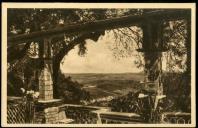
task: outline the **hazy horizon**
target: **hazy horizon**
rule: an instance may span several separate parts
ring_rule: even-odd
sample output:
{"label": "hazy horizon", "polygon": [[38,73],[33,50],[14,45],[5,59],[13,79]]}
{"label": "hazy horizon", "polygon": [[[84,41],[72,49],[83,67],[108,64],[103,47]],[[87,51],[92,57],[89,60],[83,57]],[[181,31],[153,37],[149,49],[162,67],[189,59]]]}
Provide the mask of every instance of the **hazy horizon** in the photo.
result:
{"label": "hazy horizon", "polygon": [[105,34],[105,35],[96,42],[95,42],[91,40],[86,40],[87,54],[86,54],[82,57],[78,55],[78,46],[77,46],[66,55],[61,66],[61,71],[64,73],[116,73],[135,72],[139,72],[143,69],[138,69],[134,63],[135,57],[129,57],[117,59],[113,56],[113,52],[111,49],[114,42],[114,38],[113,35],[110,34],[110,35]]}
{"label": "hazy horizon", "polygon": [[[111,34],[105,34],[101,39],[101,36],[97,42],[95,42],[91,40],[86,40],[87,53],[83,57],[78,55],[78,46],[77,46],[68,53],[64,58],[60,67],[62,73],[137,73],[142,72],[145,70],[142,68],[137,68],[137,67],[134,63],[134,61],[138,58],[132,57],[125,57],[118,59],[116,59],[113,55],[113,51],[111,50],[112,46],[114,43],[114,36]],[[134,50],[132,53],[135,55],[138,52]],[[166,63],[163,64],[163,69],[165,69],[165,65]]]}

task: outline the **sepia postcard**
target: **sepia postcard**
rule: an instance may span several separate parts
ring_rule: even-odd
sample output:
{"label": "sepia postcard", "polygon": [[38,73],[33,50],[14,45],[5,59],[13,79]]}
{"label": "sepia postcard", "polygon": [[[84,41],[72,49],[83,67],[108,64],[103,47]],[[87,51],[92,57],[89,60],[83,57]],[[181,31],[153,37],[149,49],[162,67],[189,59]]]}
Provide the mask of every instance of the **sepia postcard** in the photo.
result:
{"label": "sepia postcard", "polygon": [[195,68],[195,14],[196,6],[192,3],[100,3],[2,3],[2,60],[1,113],[1,125],[5,127],[76,127],[189,127],[195,127],[196,123]]}

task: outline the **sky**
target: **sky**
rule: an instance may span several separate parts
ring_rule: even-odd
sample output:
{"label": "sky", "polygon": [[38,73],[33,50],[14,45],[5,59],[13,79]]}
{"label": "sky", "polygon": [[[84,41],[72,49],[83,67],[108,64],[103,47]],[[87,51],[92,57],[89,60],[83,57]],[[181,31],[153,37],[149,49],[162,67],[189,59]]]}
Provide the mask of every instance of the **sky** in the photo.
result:
{"label": "sky", "polygon": [[78,48],[77,46],[66,55],[63,60],[63,64],[61,64],[61,71],[64,73],[128,73],[130,72],[135,73],[140,72],[144,69],[138,69],[134,63],[134,61],[135,57],[122,58],[118,60],[113,55],[113,51],[108,47],[111,47],[113,44],[114,43],[113,36],[107,36],[105,33],[105,35],[96,42],[95,42],[91,40],[86,40],[87,42],[87,54],[84,54],[86,55],[82,57],[78,55]]}

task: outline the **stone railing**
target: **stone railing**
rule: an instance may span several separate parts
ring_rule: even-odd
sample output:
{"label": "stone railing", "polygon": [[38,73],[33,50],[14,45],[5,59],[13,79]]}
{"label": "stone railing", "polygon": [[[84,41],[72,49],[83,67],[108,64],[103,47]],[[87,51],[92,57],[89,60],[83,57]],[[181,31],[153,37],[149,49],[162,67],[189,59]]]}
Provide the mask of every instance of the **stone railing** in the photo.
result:
{"label": "stone railing", "polygon": [[97,114],[99,118],[98,123],[107,124],[140,124],[144,123],[144,122],[141,117],[141,116],[135,113],[119,112],[114,112],[99,110],[95,111],[92,111],[96,113],[97,113]]}
{"label": "stone railing", "polygon": [[[75,124],[136,124],[149,123],[144,121],[142,117],[138,114],[134,113],[122,112],[112,112],[110,108],[106,107],[85,106],[82,105],[65,104],[61,106],[60,109],[64,110],[67,118],[69,118],[73,119]],[[190,113],[182,113],[170,112],[166,112],[161,115],[161,119],[158,123],[178,124],[190,124],[191,122],[191,117]]]}
{"label": "stone railing", "polygon": [[107,107],[86,106],[81,105],[80,105],[67,104],[63,105],[59,108],[65,110],[66,117],[69,118],[73,119],[75,121],[72,123],[81,124],[107,124],[111,123],[118,124],[127,124],[143,123],[142,119],[139,114],[131,113],[115,112],[111,112],[111,109]]}
{"label": "stone railing", "polygon": [[[39,124],[46,123],[64,123],[85,124],[91,124],[112,123],[136,123],[141,122],[140,120],[140,116],[136,114],[132,113],[115,112],[111,112],[111,109],[107,107],[87,106],[70,104],[58,105],[58,107],[53,107],[45,109],[45,111],[39,111],[38,106],[42,107],[41,105],[37,103],[37,104],[33,106],[35,111],[31,115],[27,114],[27,108],[22,99],[20,98],[9,98],[8,103],[8,123],[33,123]],[[32,121],[30,122],[29,119],[31,117]],[[59,122],[56,121],[58,118]]]}
{"label": "stone railing", "polygon": [[190,124],[191,122],[191,114],[190,113],[176,112],[165,112],[167,113],[163,113],[162,116],[162,122],[160,123],[178,124]]}
{"label": "stone railing", "polygon": [[[87,106],[81,105],[68,104],[65,104],[61,105],[56,108],[53,107],[44,111],[45,113],[46,111],[46,116],[50,116],[52,113],[58,117],[59,121],[54,123],[65,123],[84,124],[134,124],[138,124],[147,123],[149,122],[145,122],[141,116],[135,113],[121,112],[112,112],[110,108],[106,107]],[[11,97],[13,98],[8,98],[8,107],[7,111],[8,115],[8,123],[39,123],[36,120],[40,118],[35,118],[33,122],[33,118],[39,116],[35,116],[37,112],[31,111],[34,110],[35,110],[32,105],[30,105],[24,104],[23,100],[20,98],[16,98]],[[158,123],[177,124],[190,124],[191,122],[191,114],[189,113],[173,112],[166,112],[161,115],[161,121]],[[43,121],[41,119],[40,123],[47,123],[47,120]],[[54,114],[55,110],[59,114]],[[49,117],[49,122],[51,118],[52,117]],[[54,116],[52,118],[54,121]],[[31,107],[33,109],[31,110],[30,110]]]}
{"label": "stone railing", "polygon": [[89,106],[77,105],[69,104],[65,104],[61,106],[60,105],[60,109],[65,110],[66,117],[69,118],[73,119],[75,121],[72,123],[81,124],[96,124],[98,120],[98,116],[97,113],[94,113],[91,111],[102,110],[110,111],[109,108],[103,107]]}

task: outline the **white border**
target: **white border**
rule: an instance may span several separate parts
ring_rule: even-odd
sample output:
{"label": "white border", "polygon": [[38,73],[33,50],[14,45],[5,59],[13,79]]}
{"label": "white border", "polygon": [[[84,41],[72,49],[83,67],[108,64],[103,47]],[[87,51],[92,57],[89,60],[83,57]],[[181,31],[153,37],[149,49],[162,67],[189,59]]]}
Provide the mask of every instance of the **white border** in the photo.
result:
{"label": "white border", "polygon": [[[195,102],[196,97],[195,90],[195,59],[196,61],[195,54],[195,30],[196,26],[195,25],[196,4],[194,3],[170,3],[172,4],[164,3],[2,3],[2,73],[2,92],[1,90],[2,95],[1,102],[2,100],[1,107],[1,125],[5,127],[7,126],[12,127],[36,127],[40,126],[45,127],[66,127],[64,126],[71,127],[123,127],[176,127],[195,127],[196,125],[196,106]],[[191,85],[191,110],[192,120],[191,124],[137,124],[85,124],[7,124],[7,117],[6,119],[7,111],[6,112],[7,104],[7,70],[7,8],[81,8],[79,9],[88,8],[168,8],[187,8],[192,10],[191,30],[191,48],[192,46],[191,55],[191,77],[192,82]]]}

